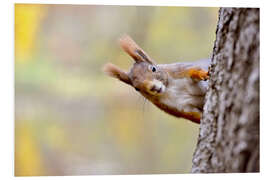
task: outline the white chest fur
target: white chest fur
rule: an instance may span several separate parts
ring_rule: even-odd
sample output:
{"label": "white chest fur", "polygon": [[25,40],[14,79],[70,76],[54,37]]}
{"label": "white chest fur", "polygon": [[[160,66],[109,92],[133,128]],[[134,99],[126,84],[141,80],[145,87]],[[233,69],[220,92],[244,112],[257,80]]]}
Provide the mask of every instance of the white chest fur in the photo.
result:
{"label": "white chest fur", "polygon": [[195,82],[190,79],[186,78],[182,78],[182,79],[171,80],[170,83],[166,89],[164,94],[165,95],[160,98],[161,103],[162,103],[169,107],[175,108],[179,111],[190,112],[198,112],[202,109],[204,101],[204,97],[206,92],[207,86],[207,82]]}

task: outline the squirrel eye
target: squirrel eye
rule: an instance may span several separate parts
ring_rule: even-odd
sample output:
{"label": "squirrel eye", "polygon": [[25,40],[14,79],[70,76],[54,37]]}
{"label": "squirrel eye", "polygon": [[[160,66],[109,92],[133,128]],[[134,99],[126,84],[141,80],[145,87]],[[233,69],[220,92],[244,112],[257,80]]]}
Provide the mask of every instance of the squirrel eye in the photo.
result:
{"label": "squirrel eye", "polygon": [[155,72],[157,71],[157,67],[156,67],[153,65],[149,65],[148,68],[150,71]]}
{"label": "squirrel eye", "polygon": [[157,70],[155,66],[152,66],[151,69],[152,72],[156,72]]}
{"label": "squirrel eye", "polygon": [[140,91],[140,89],[136,88],[135,89],[136,91]]}

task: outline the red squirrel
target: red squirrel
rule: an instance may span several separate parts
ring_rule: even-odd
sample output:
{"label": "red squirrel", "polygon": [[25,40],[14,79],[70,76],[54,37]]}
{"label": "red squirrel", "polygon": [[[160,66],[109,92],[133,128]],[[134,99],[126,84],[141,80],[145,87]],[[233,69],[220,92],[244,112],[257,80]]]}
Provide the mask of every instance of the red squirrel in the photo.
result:
{"label": "red squirrel", "polygon": [[119,80],[133,87],[143,96],[159,108],[164,111],[174,116],[184,118],[196,123],[200,123],[200,119],[203,111],[204,99],[208,86],[208,81],[209,77],[208,68],[210,64],[210,59],[202,60],[196,62],[188,63],[157,64],[154,60],[149,57],[147,53],[134,42],[128,35],[124,35],[119,39],[119,43],[123,50],[131,56],[135,62],[129,72],[125,72],[118,67],[110,63],[104,64],[103,70],[106,74]]}

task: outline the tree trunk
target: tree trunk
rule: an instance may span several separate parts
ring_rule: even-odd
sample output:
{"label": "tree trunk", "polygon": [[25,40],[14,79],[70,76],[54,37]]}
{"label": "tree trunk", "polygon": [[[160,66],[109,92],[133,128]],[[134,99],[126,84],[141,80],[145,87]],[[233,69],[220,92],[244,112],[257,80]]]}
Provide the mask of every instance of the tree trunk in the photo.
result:
{"label": "tree trunk", "polygon": [[216,34],[216,39],[213,51],[212,62],[210,69],[209,91],[207,93],[205,101],[203,116],[201,121],[200,130],[197,147],[194,153],[192,171],[194,173],[229,172],[259,172],[259,9],[255,8],[250,9],[244,8],[221,8],[219,12],[219,19]]}

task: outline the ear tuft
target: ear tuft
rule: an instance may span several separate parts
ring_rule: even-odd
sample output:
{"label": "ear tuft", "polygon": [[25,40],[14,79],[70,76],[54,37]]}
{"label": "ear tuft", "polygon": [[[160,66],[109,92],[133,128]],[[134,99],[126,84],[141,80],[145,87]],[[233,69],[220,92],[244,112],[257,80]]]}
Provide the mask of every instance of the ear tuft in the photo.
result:
{"label": "ear tuft", "polygon": [[129,36],[125,34],[119,39],[119,43],[123,50],[127,53],[137,62],[141,62],[146,61],[151,64],[155,64],[154,60],[153,60],[148,56],[146,52],[144,52],[142,48],[139,47],[133,39]]}
{"label": "ear tuft", "polygon": [[139,50],[139,46],[133,41],[131,37],[125,34],[126,35],[124,35],[119,39],[119,43],[122,49],[132,57],[136,62],[141,60],[137,57],[136,51],[138,48]]}
{"label": "ear tuft", "polygon": [[131,81],[126,72],[125,72],[118,67],[113,64],[109,63],[108,63],[104,65],[102,71],[103,69],[103,72],[109,76],[110,76],[131,85],[132,84]]}
{"label": "ear tuft", "polygon": [[103,72],[109,76],[116,78],[117,78],[117,72],[116,74],[118,67],[110,63],[108,63],[104,65],[102,69]]}

